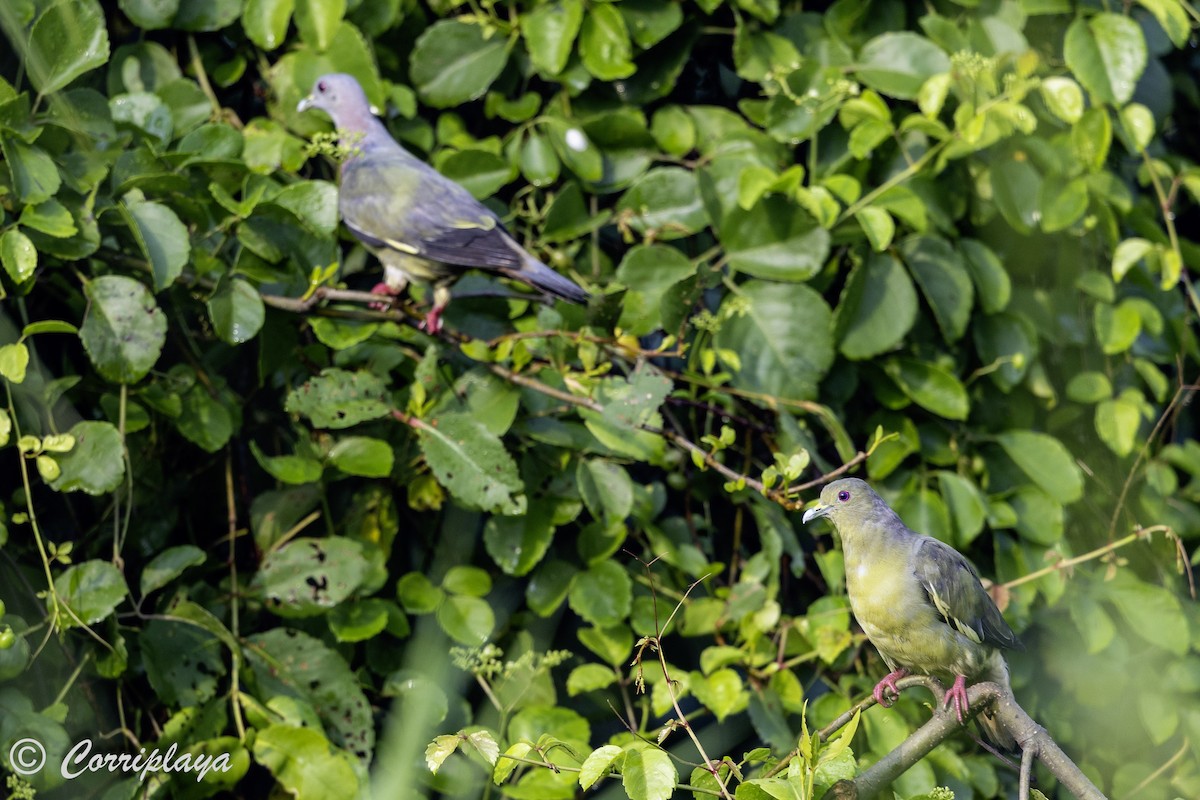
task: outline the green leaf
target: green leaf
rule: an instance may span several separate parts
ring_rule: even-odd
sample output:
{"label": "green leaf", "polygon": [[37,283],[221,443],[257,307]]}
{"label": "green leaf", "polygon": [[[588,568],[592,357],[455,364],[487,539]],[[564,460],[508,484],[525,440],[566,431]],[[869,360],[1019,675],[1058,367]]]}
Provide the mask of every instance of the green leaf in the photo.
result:
{"label": "green leaf", "polygon": [[[375,742],[375,732],[371,710],[358,679],[343,657],[313,636],[293,629],[277,628],[246,636],[244,650],[247,663],[253,671],[256,688],[260,697],[290,696],[306,703],[316,711],[333,743],[357,757],[362,768],[370,761]],[[333,796],[353,790],[353,784],[342,784]],[[259,730],[259,740],[265,731]]]}
{"label": "green leaf", "polygon": [[598,459],[580,460],[576,473],[576,480],[581,496],[594,518],[611,524],[623,522],[632,510],[633,500],[633,484],[627,472],[619,465],[610,461]]}
{"label": "green leaf", "polygon": [[424,30],[410,53],[410,76],[419,93],[428,104],[438,108],[452,107],[481,97],[503,69],[508,60],[508,41],[498,34],[488,37],[482,26],[459,20],[439,20]]}
{"label": "green leaf", "polygon": [[[578,666],[572,670],[567,679],[566,686],[568,695],[572,697],[582,694],[606,688],[616,682],[616,676],[612,668],[593,663],[586,663]],[[581,776],[581,786],[583,781]]]}
{"label": "green leaf", "polygon": [[274,50],[284,43],[296,0],[247,0],[242,16],[242,24],[248,38],[261,49],[268,51]]}
{"label": "green leaf", "polygon": [[847,359],[858,360],[870,359],[898,347],[916,320],[918,308],[917,294],[912,282],[900,261],[891,254],[871,253],[863,263],[854,267],[848,277],[835,314],[834,333],[839,342],[839,350]]}
{"label": "green leaf", "polygon": [[26,143],[18,139],[2,136],[0,140],[0,149],[8,166],[12,179],[12,184],[22,202],[28,205],[36,205],[49,199],[60,189],[61,178],[57,168],[50,156],[40,148]]}
{"label": "green leaf", "polygon": [[[350,756],[333,748],[328,740],[319,732],[310,728],[279,724],[273,724],[256,731],[253,746],[254,759],[272,774],[281,788],[296,797],[330,798],[355,796],[359,790],[359,782]],[[451,737],[457,742],[459,737]]]}
{"label": "green leaf", "polygon": [[140,579],[140,592],[143,597],[165,586],[184,572],[187,568],[203,564],[207,557],[204,551],[193,545],[177,545],[166,549],[159,553],[143,568]]}
{"label": "green leaf", "polygon": [[652,233],[655,239],[661,241],[680,238],[693,234],[709,225],[708,218],[699,194],[695,173],[679,167],[660,167],[652,169],[636,181],[625,193],[617,204],[616,211],[634,231],[644,234]]}
{"label": "green leaf", "polygon": [[659,43],[683,24],[684,17],[680,4],[667,0],[623,0],[617,7],[625,18],[629,30],[635,43],[641,48],[648,49]]}
{"label": "green leaf", "polygon": [[1082,473],[1068,450],[1059,440],[1047,434],[1033,431],[1011,430],[1000,433],[994,438],[1013,462],[1040,487],[1058,502],[1065,504],[1073,503],[1081,498],[1083,493],[1083,480]]}
{"label": "green leaf", "polygon": [[969,479],[949,471],[937,471],[937,475],[940,489],[954,529],[954,544],[963,549],[972,542],[982,530],[985,522],[987,509],[985,499],[977,486]]}
{"label": "green leaf", "polygon": [[830,236],[809,214],[784,198],[771,195],[749,210],[734,208],[721,223],[720,238],[726,250],[730,265],[736,270],[761,278],[786,281],[805,281],[819,272],[829,254]]}
{"label": "green leaf", "polygon": [[1178,657],[1184,656],[1189,651],[1189,640],[1187,620],[1178,598],[1168,589],[1149,583],[1144,583],[1126,574],[1105,585],[1105,594],[1128,624],[1130,628],[1149,643]]}
{"label": "green leaf", "polygon": [[459,565],[449,569],[441,582],[444,590],[452,594],[479,597],[483,597],[492,591],[493,585],[491,578],[486,571],[478,567]]}
{"label": "green leaf", "polygon": [[535,132],[531,132],[522,145],[520,156],[520,170],[525,179],[534,186],[540,187],[550,185],[558,179],[561,169],[561,163],[548,138]]}
{"label": "green leaf", "polygon": [[864,45],[857,61],[857,75],[861,81],[882,94],[900,99],[915,99],[926,79],[950,70],[950,60],[944,52],[929,40],[915,33],[903,31],[885,33],[873,38]]}
{"label": "green leaf", "polygon": [[143,665],[151,686],[164,703],[181,706],[199,706],[212,698],[217,692],[219,679],[227,673],[221,640],[195,625],[177,621],[151,620],[141,631],[138,637]]}
{"label": "green leaf", "polygon": [[401,577],[397,582],[396,592],[397,598],[407,612],[417,614],[433,613],[445,598],[445,594],[441,588],[434,585],[424,573],[410,572]]}
{"label": "green leaf", "polygon": [[58,621],[66,628],[82,624],[91,625],[107,618],[122,603],[129,593],[122,572],[107,561],[92,560],[70,566],[54,580],[54,591],[74,614]]}
{"label": "green leaf", "polygon": [[1114,13],[1102,12],[1088,18],[1077,17],[1068,28],[1065,36],[1063,52],[1068,67],[1097,101],[1112,105],[1123,105],[1129,101],[1147,63],[1147,49],[1141,28],[1132,18]]}
{"label": "green leaf", "polygon": [[485,600],[475,597],[456,595],[446,598],[436,611],[436,617],[439,624],[449,637],[460,644],[470,647],[479,647],[486,643],[495,628],[495,619],[493,610]]}
{"label": "green leaf", "polygon": [[632,47],[624,18],[610,3],[597,3],[589,8],[583,19],[579,37],[579,52],[586,70],[600,80],[610,81],[632,76],[636,69],[632,61]]}
{"label": "green leaf", "polygon": [[958,246],[964,256],[964,260],[976,289],[976,295],[983,310],[990,315],[1003,310],[1007,307],[1011,296],[1011,283],[1008,274],[998,256],[986,245],[974,239],[965,238],[958,241]]}
{"label": "green leaf", "polygon": [[720,722],[730,715],[746,710],[749,700],[749,694],[741,676],[734,669],[726,667],[716,671],[706,677],[696,673],[692,674],[690,684],[692,692],[701,703],[711,711]]}
{"label": "green leaf", "polygon": [[1129,455],[1135,448],[1142,419],[1141,408],[1145,401],[1136,389],[1126,389],[1119,397],[1101,400],[1095,409],[1095,428],[1101,440],[1116,454],[1123,457]]}
{"label": "green leaf", "polygon": [[325,51],[329,48],[345,13],[347,0],[296,0],[294,19],[302,41],[319,51]]}
{"label": "green leaf", "polygon": [[739,287],[739,297],[731,295],[725,302],[749,301],[749,310],[742,316],[735,316],[724,323],[716,336],[716,346],[735,352],[741,363],[734,375],[734,385],[739,388],[789,400],[810,400],[816,397],[818,384],[833,363],[832,314],[822,297],[810,287],[800,284],[781,284],[752,280]]}
{"label": "green leaf", "polygon": [[484,543],[488,553],[493,560],[506,574],[519,577],[528,574],[544,557],[554,538],[556,528],[552,515],[552,508],[544,501],[532,501],[526,514],[509,517],[491,515],[484,528]]}
{"label": "green leaf", "polygon": [[392,448],[386,441],[364,436],[354,436],[341,439],[329,450],[328,459],[335,467],[348,474],[371,478],[383,478],[391,474],[394,460]]}
{"label": "green leaf", "polygon": [[1155,249],[1154,244],[1148,240],[1138,237],[1134,237],[1121,241],[1114,250],[1112,265],[1112,276],[1114,281],[1120,282],[1133,267],[1148,256],[1154,253]]}
{"label": "green leaf", "polygon": [[515,463],[499,439],[474,417],[461,413],[447,413],[417,427],[417,435],[422,452],[436,478],[466,507],[509,515],[522,513],[527,509],[524,488]]}
{"label": "green leaf", "polygon": [[367,371],[349,372],[335,368],[327,368],[318,375],[290,392],[285,404],[285,410],[289,413],[298,413],[308,417],[316,427],[335,429],[347,428],[364,421],[384,417],[391,409],[387,394],[387,388],[379,377]]}
{"label": "green leaf", "polygon": [[207,303],[210,317],[217,335],[228,344],[242,344],[254,338],[258,333],[265,319],[265,308],[259,293],[250,282],[240,277],[226,275],[222,277]]}
{"label": "green leaf", "polygon": [[34,205],[28,205],[22,210],[19,221],[22,226],[40,232],[57,239],[64,239],[75,236],[79,231],[74,218],[69,209],[57,200],[53,198]]}
{"label": "green leaf", "polygon": [[1042,190],[1042,177],[1036,166],[1030,162],[1026,153],[1019,151],[1007,158],[999,158],[992,168],[992,182],[995,202],[1005,220],[1018,232],[1028,234],[1036,228],[1040,217],[1040,207],[1030,199],[1039,197]]}
{"label": "green leaf", "polygon": [[306,617],[322,614],[346,599],[358,588],[366,575],[368,566],[360,543],[341,537],[319,539],[300,537],[267,554],[252,584],[253,590],[262,596],[265,607],[280,616],[293,618]]}
{"label": "green leaf", "polygon": [[169,27],[178,11],[179,5],[179,0],[120,0],[119,5],[121,9],[137,27],[149,30],[155,30]]}
{"label": "green leaf", "polygon": [[530,59],[538,70],[549,76],[556,76],[565,68],[584,16],[583,0],[560,0],[556,2],[540,4],[529,13],[522,16],[520,28],[526,42]]}
{"label": "green leaf", "polygon": [[1127,351],[1137,339],[1142,329],[1142,318],[1135,304],[1126,300],[1118,304],[1099,303],[1095,306],[1093,314],[1093,327],[1103,352],[1109,355],[1113,355]]}
{"label": "green leaf", "polygon": [[33,244],[27,236],[14,227],[4,232],[0,237],[0,262],[12,281],[17,284],[21,284],[33,276],[37,266],[37,252]]}
{"label": "green leaf", "polygon": [[1076,373],[1067,384],[1066,393],[1067,397],[1074,402],[1086,404],[1094,404],[1102,400],[1110,398],[1113,392],[1112,384],[1104,373],[1092,371]]}
{"label": "green leaf", "polygon": [[1039,87],[1042,98],[1051,112],[1061,120],[1069,125],[1075,124],[1082,117],[1085,106],[1083,94],[1078,84],[1070,78],[1061,76],[1050,76],[1043,79]]}
{"label": "green leaf", "polygon": [[382,632],[387,626],[389,618],[389,603],[377,598],[345,602],[334,608],[328,615],[328,624],[338,642],[356,642],[369,640]]}
{"label": "green leaf", "polygon": [[628,617],[632,602],[632,581],[626,569],[612,561],[602,561],[575,575],[568,597],[571,609],[586,621],[599,627],[617,625]]}
{"label": "green leaf", "polygon": [[463,185],[478,199],[486,199],[516,178],[518,170],[501,156],[480,149],[468,149],[453,153],[439,163],[439,170],[447,177]]}
{"label": "green leaf", "polygon": [[153,272],[155,290],[160,291],[173,283],[180,275],[190,256],[190,243],[187,229],[171,209],[160,203],[138,200],[124,202],[121,207],[126,213],[126,220],[142,253],[150,263]]}
{"label": "green leaf", "polygon": [[892,358],[884,364],[884,370],[908,398],[927,410],[947,419],[966,420],[970,409],[970,402],[965,388],[955,376],[938,365],[909,358]]}
{"label": "green leaf", "polygon": [[173,27],[188,31],[202,32],[219,30],[233,23],[241,13],[243,0],[178,0],[179,9],[173,21]]}
{"label": "green leaf", "polygon": [[75,438],[75,445],[68,453],[54,456],[61,470],[57,478],[49,482],[52,489],[61,492],[82,491],[91,495],[102,495],[117,489],[125,478],[125,454],[123,440],[119,431],[111,423],[94,421],[80,421],[68,433]]}
{"label": "green leaf", "polygon": [[678,774],[669,754],[661,750],[647,747],[643,749],[631,749],[626,751],[622,766],[622,783],[626,793],[631,800],[666,800],[671,797],[678,780]]}
{"label": "green leaf", "polygon": [[944,337],[950,343],[961,338],[969,321],[974,298],[973,286],[963,258],[943,238],[932,236],[922,236],[908,241],[901,248],[902,255],[932,310]]}
{"label": "green leaf", "polygon": [[615,761],[623,752],[621,747],[614,745],[604,745],[591,752],[585,759],[580,769],[579,776],[579,784],[581,789],[586,790],[590,788],[611,771]]}
{"label": "green leaf", "polygon": [[616,280],[630,288],[625,295],[619,325],[635,335],[644,335],[665,326],[664,303],[670,303],[667,292],[675,285],[696,273],[696,265],[677,249],[663,245],[638,245],[628,250],[617,269]]}
{"label": "green leaf", "polygon": [[862,228],[875,252],[883,252],[890,246],[896,230],[895,221],[887,211],[878,207],[870,206],[860,210],[855,214],[855,218]]}
{"label": "green leaf", "polygon": [[13,383],[19,384],[24,382],[30,357],[28,347],[21,342],[0,345],[0,377]]}
{"label": "green leaf", "polygon": [[109,382],[129,384],[138,382],[157,362],[166,338],[167,321],[150,292],[139,281],[119,275],[105,275],[85,284],[84,291],[89,301],[88,310],[78,335],[96,370]]}
{"label": "green leaf", "polygon": [[108,30],[100,4],[94,0],[64,0],[50,5],[35,21],[29,35],[29,44],[24,63],[32,83],[41,95],[49,94],[64,88],[79,76],[106,63],[109,58]]}

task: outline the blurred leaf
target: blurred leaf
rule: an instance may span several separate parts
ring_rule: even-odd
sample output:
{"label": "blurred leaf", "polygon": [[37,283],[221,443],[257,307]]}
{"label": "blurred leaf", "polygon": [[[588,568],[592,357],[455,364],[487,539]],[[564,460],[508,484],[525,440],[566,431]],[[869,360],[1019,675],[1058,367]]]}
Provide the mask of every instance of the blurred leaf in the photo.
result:
{"label": "blurred leaf", "polygon": [[579,52],[585,67],[596,78],[607,81],[630,77],[636,70],[632,61],[632,48],[625,20],[615,6],[607,3],[597,3],[589,8],[583,19],[579,35]]}
{"label": "blurred leaf", "polygon": [[864,45],[859,55],[856,73],[862,82],[885,95],[901,99],[914,99],[924,82],[930,77],[950,71],[950,60],[944,52],[926,38],[911,32],[888,32],[873,38]]}
{"label": "blurred leaf", "polygon": [[13,282],[19,284],[29,279],[34,273],[37,267],[37,252],[29,238],[14,227],[4,232],[0,237],[0,262]]}
{"label": "blurred leaf", "polygon": [[29,34],[29,46],[24,60],[31,81],[42,96],[64,88],[79,76],[106,63],[109,57],[108,31],[100,4],[94,0],[64,0],[49,5],[34,23]]}
{"label": "blurred leaf", "polygon": [[248,38],[261,49],[269,51],[277,48],[283,44],[297,0],[246,0],[246,5],[242,15],[242,24]]}
{"label": "blurred leaf", "polygon": [[1009,430],[996,435],[996,441],[1023,472],[1059,503],[1068,504],[1079,500],[1083,493],[1083,480],[1082,473],[1069,452],[1057,438],[1036,431]]}
{"label": "blurred leaf", "polygon": [[940,237],[924,236],[909,240],[901,250],[908,266],[932,310],[945,339],[950,342],[957,341],[965,332],[974,300],[973,286],[963,258],[951,248],[948,242]]}
{"label": "blurred leaf", "polygon": [[385,385],[377,376],[367,372],[349,372],[331,367],[290,392],[285,403],[285,409],[290,413],[304,414],[318,427],[337,429],[347,428],[366,420],[379,418],[389,413],[390,409]]}
{"label": "blurred leaf", "polygon": [[203,550],[192,545],[178,545],[159,552],[143,569],[140,578],[140,594],[144,596],[165,586],[184,572],[187,568],[202,564],[207,558]]}
{"label": "blurred leaf", "polygon": [[209,315],[212,320],[214,329],[223,340],[230,344],[242,344],[255,337],[261,328],[265,317],[265,308],[259,293],[249,282],[241,278],[225,276],[219,281],[216,289],[208,302]]}
{"label": "blurred leaf", "polygon": [[253,745],[254,759],[272,774],[281,786],[297,797],[341,797],[357,791],[359,783],[350,758],[346,753],[337,751],[320,732],[308,728],[279,724],[274,724],[258,730]]}
{"label": "blurred leaf", "polygon": [[1078,16],[1068,28],[1064,42],[1064,55],[1068,66],[1089,92],[1100,102],[1113,105],[1122,105],[1129,101],[1147,62],[1146,46],[1140,26],[1129,17],[1114,13],[1102,12],[1089,17]]}
{"label": "blurred leaf", "polygon": [[808,280],[822,268],[829,253],[829,234],[804,211],[784,199],[772,196],[765,199],[748,211],[738,208],[731,211],[722,223],[721,239],[733,268],[758,278],[792,281]]}
{"label": "blurred leaf", "polygon": [[572,51],[572,46],[582,23],[584,13],[582,0],[559,0],[555,2],[540,4],[521,18],[521,31],[527,43],[530,59],[537,68],[549,76],[555,76],[562,72]]}
{"label": "blurred leaf", "polygon": [[508,42],[500,35],[487,36],[483,26],[459,20],[440,20],[427,28],[418,39],[410,55],[410,74],[413,82],[424,100],[434,107],[443,108],[454,106],[481,97],[503,69],[508,57]]}
{"label": "blurred leaf", "polygon": [[322,539],[298,538],[291,540],[278,549],[268,553],[254,579],[253,589],[262,595],[265,607],[282,617],[306,617],[321,614],[349,597],[364,579],[366,564],[360,544],[340,537]]}
{"label": "blurred leaf", "polygon": [[92,495],[102,495],[117,489],[125,478],[125,454],[123,438],[118,430],[110,423],[95,421],[80,421],[70,429],[69,434],[74,438],[75,446],[64,454],[54,456],[60,471],[58,477],[48,482],[52,488],[60,493],[80,491]]}
{"label": "blurred leaf", "polygon": [[622,767],[622,785],[631,800],[664,800],[671,797],[678,781],[678,774],[670,756],[664,751],[648,747],[644,749],[631,749],[626,751]]}
{"label": "blurred leaf", "polygon": [[339,440],[329,452],[328,457],[333,465],[347,474],[373,478],[387,477],[392,471],[394,458],[392,448],[383,440],[362,436],[351,436]]}
{"label": "blurred leaf", "polygon": [[0,137],[0,150],[3,154],[19,198],[24,204],[35,205],[51,198],[60,189],[61,179],[58,170],[50,156],[40,148],[27,144],[20,139]]}
{"label": "blurred leaf", "polygon": [[58,623],[64,627],[93,624],[105,619],[124,601],[129,593],[124,577],[118,569],[109,562],[97,560],[90,560],[67,568],[54,579],[54,592],[70,610],[71,614],[60,619]]}

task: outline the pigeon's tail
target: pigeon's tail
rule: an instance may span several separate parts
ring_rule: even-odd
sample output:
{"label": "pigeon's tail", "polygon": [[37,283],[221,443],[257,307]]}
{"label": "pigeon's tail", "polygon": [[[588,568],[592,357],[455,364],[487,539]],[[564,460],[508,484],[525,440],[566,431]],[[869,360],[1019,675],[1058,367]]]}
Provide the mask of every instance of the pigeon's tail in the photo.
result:
{"label": "pigeon's tail", "polygon": [[549,267],[530,257],[525,260],[514,276],[555,297],[577,304],[586,304],[589,299],[589,294],[571,280],[561,275]]}

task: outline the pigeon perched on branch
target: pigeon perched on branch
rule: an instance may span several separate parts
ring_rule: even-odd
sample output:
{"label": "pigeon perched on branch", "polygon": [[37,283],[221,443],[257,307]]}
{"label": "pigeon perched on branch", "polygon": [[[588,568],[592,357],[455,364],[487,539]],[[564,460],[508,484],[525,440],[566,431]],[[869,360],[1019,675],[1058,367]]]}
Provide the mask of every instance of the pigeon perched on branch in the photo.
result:
{"label": "pigeon perched on branch", "polygon": [[346,74],[329,74],[316,79],[311,94],[299,103],[298,112],[312,108],[324,110],[332,119],[348,152],[339,172],[339,212],[348,229],[385,265],[385,281],[374,290],[396,295],[411,279],[433,285],[434,302],[421,327],[433,333],[441,329],[441,315],[450,298],[449,285],[471,268],[500,274],[535,287],[550,296],[581,304],[588,300],[588,293],[528,253],[508,234],[499,218],[463,188],[411,154],[393,138],[372,111],[363,89],[355,78]]}
{"label": "pigeon perched on branch", "polygon": [[[934,538],[912,531],[867,483],[854,477],[831,482],[822,489],[819,505],[804,512],[803,523],[822,517],[828,518],[841,536],[849,601],[856,619],[891,671],[874,687],[874,699],[886,707],[899,692],[895,682],[911,672],[930,675],[951,684],[945,696],[945,706],[953,704],[960,723],[969,707],[965,681],[992,681],[1009,690],[1008,669],[1000,650],[1023,648],[985,588],[975,568],[954,548]],[[977,720],[988,738],[1009,750],[1013,739],[983,715]]]}

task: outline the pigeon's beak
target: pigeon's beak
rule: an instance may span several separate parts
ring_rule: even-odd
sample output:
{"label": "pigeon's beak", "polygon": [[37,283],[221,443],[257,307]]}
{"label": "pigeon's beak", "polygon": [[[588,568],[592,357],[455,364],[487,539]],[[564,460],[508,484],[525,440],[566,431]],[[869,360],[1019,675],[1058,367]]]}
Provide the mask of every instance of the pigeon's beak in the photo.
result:
{"label": "pigeon's beak", "polygon": [[297,112],[303,112],[314,107],[314,98],[310,95],[302,99],[296,107]]}
{"label": "pigeon's beak", "polygon": [[817,505],[807,510],[802,517],[802,522],[806,524],[814,519],[825,517],[832,511],[832,506]]}

